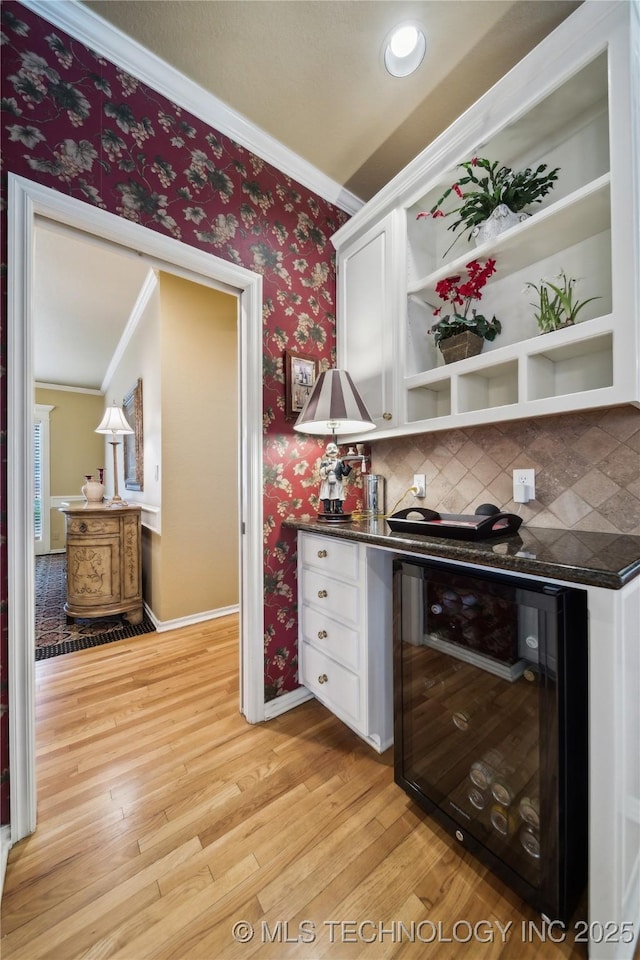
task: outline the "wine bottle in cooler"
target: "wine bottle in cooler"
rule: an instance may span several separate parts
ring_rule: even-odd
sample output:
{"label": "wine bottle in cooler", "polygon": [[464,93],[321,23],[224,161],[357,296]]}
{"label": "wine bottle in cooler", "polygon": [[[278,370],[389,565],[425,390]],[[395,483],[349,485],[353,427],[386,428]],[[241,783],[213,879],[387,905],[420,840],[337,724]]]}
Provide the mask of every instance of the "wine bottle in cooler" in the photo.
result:
{"label": "wine bottle in cooler", "polygon": [[522,762],[517,766],[510,764],[504,764],[497,770],[492,783],[491,790],[493,798],[499,803],[505,806],[510,806],[517,798],[523,789],[531,781],[531,772],[529,766],[526,762],[526,758],[522,758]]}
{"label": "wine bottle in cooler", "polygon": [[534,860],[539,860],[541,853],[539,832],[534,827],[525,822],[521,827],[519,833],[520,842],[526,853]]}
{"label": "wine bottle in cooler", "polygon": [[533,796],[524,796],[520,799],[519,806],[519,814],[524,823],[532,827],[536,830],[539,829],[540,824],[539,801],[537,797]]}
{"label": "wine bottle in cooler", "polygon": [[513,808],[505,806],[499,803],[494,803],[491,808],[490,815],[491,824],[497,834],[506,839],[513,835],[519,823],[517,816]]}
{"label": "wine bottle in cooler", "polygon": [[491,750],[484,754],[482,758],[473,762],[470,767],[469,772],[469,776],[473,784],[481,790],[489,790],[498,771],[504,762],[504,756],[497,750]]}

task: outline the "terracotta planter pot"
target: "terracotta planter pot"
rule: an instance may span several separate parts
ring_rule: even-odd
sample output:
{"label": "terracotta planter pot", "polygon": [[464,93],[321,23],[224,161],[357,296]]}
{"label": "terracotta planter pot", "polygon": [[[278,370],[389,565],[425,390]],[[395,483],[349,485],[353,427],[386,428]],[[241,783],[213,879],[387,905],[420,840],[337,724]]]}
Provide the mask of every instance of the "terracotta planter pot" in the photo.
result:
{"label": "terracotta planter pot", "polygon": [[461,333],[440,342],[439,347],[446,364],[477,355],[482,351],[484,342],[483,338],[477,334],[470,331],[465,331]]}

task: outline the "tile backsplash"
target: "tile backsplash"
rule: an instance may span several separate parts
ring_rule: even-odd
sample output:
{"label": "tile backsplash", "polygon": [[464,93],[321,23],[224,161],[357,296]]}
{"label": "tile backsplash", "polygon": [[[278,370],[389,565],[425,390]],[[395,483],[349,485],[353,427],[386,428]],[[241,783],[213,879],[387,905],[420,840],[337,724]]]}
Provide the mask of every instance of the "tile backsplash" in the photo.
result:
{"label": "tile backsplash", "polygon": [[[417,505],[448,513],[473,513],[478,504],[490,502],[509,512],[518,513],[529,526],[561,528],[640,535],[640,410],[630,406],[427,433],[371,443],[372,471],[386,478],[386,512],[396,509]],[[513,502],[512,475],[513,469],[535,467],[536,499],[525,505]],[[411,493],[403,496],[413,480],[413,473],[425,473],[427,482],[426,497],[417,501]]]}

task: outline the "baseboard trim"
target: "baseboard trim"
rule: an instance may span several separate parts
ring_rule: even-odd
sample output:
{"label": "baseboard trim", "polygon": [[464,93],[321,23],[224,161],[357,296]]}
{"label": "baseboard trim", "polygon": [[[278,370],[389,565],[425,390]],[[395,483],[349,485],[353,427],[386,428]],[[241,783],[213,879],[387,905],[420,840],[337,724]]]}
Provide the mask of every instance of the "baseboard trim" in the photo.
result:
{"label": "baseboard trim", "polygon": [[313,698],[313,695],[305,687],[301,686],[294,690],[279,696],[265,704],[265,720],[270,720],[288,711]]}
{"label": "baseboard trim", "polygon": [[148,616],[153,623],[158,633],[167,631],[211,620],[230,615],[239,613],[239,605],[233,605],[228,607],[207,611],[182,618],[178,618],[166,621],[160,621],[153,613],[153,612],[145,602],[145,610]]}
{"label": "baseboard trim", "polygon": [[0,900],[3,892],[8,856],[12,846],[11,837],[11,829],[10,825],[4,825],[0,827]]}

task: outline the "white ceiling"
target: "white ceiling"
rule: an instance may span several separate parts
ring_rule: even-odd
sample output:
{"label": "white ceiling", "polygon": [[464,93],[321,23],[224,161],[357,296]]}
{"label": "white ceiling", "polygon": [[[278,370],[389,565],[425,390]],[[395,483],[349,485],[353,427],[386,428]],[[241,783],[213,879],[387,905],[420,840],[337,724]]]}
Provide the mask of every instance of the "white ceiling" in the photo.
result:
{"label": "white ceiling", "polygon": [[103,243],[96,242],[42,220],[36,227],[34,306],[34,377],[36,382],[103,390],[105,375],[130,319],[150,269],[140,258],[119,253]]}
{"label": "white ceiling", "polygon": [[[360,198],[366,201],[580,4],[580,0],[85,0],[83,5],[133,38],[251,122]],[[44,226],[38,233],[36,261],[35,379],[44,382],[99,389],[149,269],[138,260]],[[380,59],[383,40],[394,25],[409,20],[420,22],[427,35],[427,56],[414,76],[400,80],[388,76]]]}

